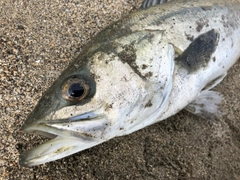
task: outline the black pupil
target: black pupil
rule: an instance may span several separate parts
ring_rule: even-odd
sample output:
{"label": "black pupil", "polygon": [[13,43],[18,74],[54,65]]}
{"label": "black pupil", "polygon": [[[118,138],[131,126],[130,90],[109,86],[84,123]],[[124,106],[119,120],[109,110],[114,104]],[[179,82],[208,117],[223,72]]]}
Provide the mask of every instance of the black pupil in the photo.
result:
{"label": "black pupil", "polygon": [[79,83],[73,83],[69,88],[68,90],[68,94],[73,97],[76,97],[77,98],[82,96],[84,92],[84,87]]}

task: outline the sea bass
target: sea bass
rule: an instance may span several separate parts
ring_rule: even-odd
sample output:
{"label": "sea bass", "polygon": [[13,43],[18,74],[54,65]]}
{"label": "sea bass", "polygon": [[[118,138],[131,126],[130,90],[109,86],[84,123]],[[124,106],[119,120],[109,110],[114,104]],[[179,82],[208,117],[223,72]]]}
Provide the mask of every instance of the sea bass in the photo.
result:
{"label": "sea bass", "polygon": [[126,135],[167,118],[184,109],[208,119],[216,118],[220,113],[218,106],[221,101],[221,95],[211,89],[221,82],[229,69],[240,57],[240,0],[225,1],[221,0],[174,0],[161,4],[161,1],[148,0],[144,2],[140,9],[107,27],[89,42],[78,57],[74,60],[46,92],[26,121],[22,128],[25,132],[39,134],[50,138],[51,140],[39,146],[20,155],[20,166],[33,166],[56,160],[72,154],[97,145],[117,136]]}

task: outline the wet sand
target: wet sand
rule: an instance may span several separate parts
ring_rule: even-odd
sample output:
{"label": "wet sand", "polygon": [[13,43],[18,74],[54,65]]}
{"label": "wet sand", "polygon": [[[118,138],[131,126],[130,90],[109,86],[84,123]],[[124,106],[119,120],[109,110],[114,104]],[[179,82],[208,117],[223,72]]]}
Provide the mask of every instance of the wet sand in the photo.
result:
{"label": "wet sand", "polygon": [[223,110],[226,114],[216,122],[208,121],[184,111],[168,119],[127,136],[116,138],[97,146],[57,161],[52,162],[31,168],[23,168],[18,165],[19,152],[32,148],[46,140],[45,138],[39,136],[26,134],[19,131],[20,128],[27,116],[33,109],[42,94],[58,76],[61,72],[79,53],[86,42],[108,24],[137,9],[140,5],[142,0],[135,1],[131,0],[127,1],[122,0],[82,1],[59,0],[47,1],[1,0],[0,5],[0,136],[0,179],[79,179],[88,180],[97,179],[102,180],[111,179],[147,179],[151,180],[160,179],[214,179],[229,180],[240,179],[240,81],[240,60],[236,63],[222,83],[214,89],[224,94]]}

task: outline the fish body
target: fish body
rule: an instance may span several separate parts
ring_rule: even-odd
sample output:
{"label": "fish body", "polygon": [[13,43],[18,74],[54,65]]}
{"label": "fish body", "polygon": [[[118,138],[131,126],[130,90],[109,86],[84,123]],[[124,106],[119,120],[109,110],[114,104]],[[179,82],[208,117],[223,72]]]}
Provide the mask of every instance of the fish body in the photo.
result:
{"label": "fish body", "polygon": [[117,136],[126,135],[172,116],[184,108],[193,113],[208,118],[213,118],[219,114],[218,105],[221,101],[221,96],[216,92],[210,90],[215,86],[226,76],[228,69],[240,58],[240,0],[227,1],[217,0],[200,1],[192,0],[175,0],[155,6],[142,9],[129,15],[107,27],[89,42],[80,54],[59,77],[48,90],[25,122],[23,130],[30,133],[35,133],[49,137],[51,140],[35,148],[24,153],[20,157],[20,164],[24,166],[33,166],[55,160],[94,146]]}

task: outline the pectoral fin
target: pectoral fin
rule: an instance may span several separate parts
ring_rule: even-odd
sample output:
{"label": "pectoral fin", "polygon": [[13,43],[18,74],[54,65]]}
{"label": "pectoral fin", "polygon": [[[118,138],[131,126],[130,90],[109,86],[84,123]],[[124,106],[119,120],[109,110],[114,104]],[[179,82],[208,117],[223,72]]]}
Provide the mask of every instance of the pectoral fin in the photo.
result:
{"label": "pectoral fin", "polygon": [[211,57],[215,50],[218,44],[219,37],[219,33],[215,30],[211,30],[197,37],[187,48],[177,59],[176,57],[176,63],[187,70],[189,74],[190,73],[202,68],[206,67],[208,63],[211,59]]}
{"label": "pectoral fin", "polygon": [[220,104],[223,98],[222,97],[220,94],[214,91],[205,90],[201,92],[201,93],[197,98],[197,99],[192,102],[186,107],[184,108],[188,111],[192,113],[200,116],[208,120],[214,120],[224,114],[224,113],[220,111]]}

